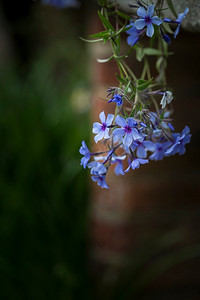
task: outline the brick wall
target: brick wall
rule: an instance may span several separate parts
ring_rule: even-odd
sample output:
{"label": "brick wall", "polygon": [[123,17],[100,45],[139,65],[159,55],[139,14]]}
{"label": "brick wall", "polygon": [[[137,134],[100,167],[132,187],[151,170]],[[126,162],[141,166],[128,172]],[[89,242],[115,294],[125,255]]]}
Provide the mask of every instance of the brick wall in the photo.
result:
{"label": "brick wall", "polygon": [[[122,294],[123,289],[127,290],[126,285],[123,281],[127,273],[138,272],[140,278],[130,275],[128,279],[130,291],[122,299],[137,299],[138,294],[144,299],[200,299],[198,288],[200,281],[200,264],[198,246],[200,234],[199,225],[200,210],[199,167],[199,109],[200,105],[199,76],[200,62],[199,58],[200,48],[200,35],[183,32],[173,42],[170,50],[176,54],[169,58],[167,76],[168,84],[174,92],[174,126],[178,132],[182,130],[186,124],[192,129],[192,139],[184,156],[175,156],[167,158],[160,162],[152,162],[124,176],[117,176],[112,172],[108,173],[107,182],[111,189],[107,190],[99,188],[95,183],[91,183],[92,190],[90,216],[91,220],[91,244],[90,258],[92,275],[96,292],[96,298],[119,299],[114,296],[120,285]],[[110,48],[99,44],[90,44],[91,70],[91,75],[93,87],[91,122],[98,120],[99,113],[103,110],[107,113],[113,111],[114,106],[100,99],[106,97],[106,89],[116,83],[115,76],[117,69],[114,61],[104,64],[96,63],[96,57],[102,58],[109,57]],[[131,63],[136,73],[140,71],[141,65],[131,57]],[[136,260],[141,261],[141,265],[134,266]],[[165,267],[159,267],[159,259],[162,266],[162,260]],[[155,268],[154,272],[147,274]]]}

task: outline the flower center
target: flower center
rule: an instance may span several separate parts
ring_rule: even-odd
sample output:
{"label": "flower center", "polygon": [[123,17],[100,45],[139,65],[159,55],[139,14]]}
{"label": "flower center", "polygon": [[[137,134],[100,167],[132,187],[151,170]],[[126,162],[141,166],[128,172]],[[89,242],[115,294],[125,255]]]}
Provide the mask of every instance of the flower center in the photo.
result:
{"label": "flower center", "polygon": [[152,19],[148,16],[146,16],[145,19],[145,23],[148,24],[152,23]]}
{"label": "flower center", "polygon": [[125,132],[127,133],[131,133],[132,132],[132,128],[130,126],[126,125],[124,128]]}
{"label": "flower center", "polygon": [[105,131],[107,127],[106,123],[102,123],[102,128],[101,126],[103,132],[104,131]]}

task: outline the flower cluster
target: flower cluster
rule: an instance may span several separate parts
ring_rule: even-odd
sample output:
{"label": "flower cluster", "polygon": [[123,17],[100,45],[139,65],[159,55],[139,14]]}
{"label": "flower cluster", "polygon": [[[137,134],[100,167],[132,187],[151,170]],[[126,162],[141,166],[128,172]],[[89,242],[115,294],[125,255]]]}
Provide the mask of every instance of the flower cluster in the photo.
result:
{"label": "flower cluster", "polygon": [[[109,9],[111,5],[106,6],[106,0],[104,0],[102,9],[98,14],[106,30],[90,36],[98,41],[105,43],[110,40],[113,51],[113,55],[107,59],[99,60],[101,62],[106,62],[115,59],[119,68],[119,74],[116,75],[119,82],[119,87],[112,87],[107,90],[107,103],[115,103],[115,113],[106,115],[103,110],[99,115],[99,122],[94,122],[92,131],[95,135],[94,140],[96,144],[101,144],[102,151],[90,152],[84,140],[80,149],[82,155],[81,164],[85,169],[89,167],[92,180],[96,182],[101,188],[108,188],[106,181],[106,176],[110,167],[114,165],[114,172],[118,175],[123,175],[131,170],[139,169],[140,165],[149,163],[152,160],[159,161],[166,157],[176,154],[182,155],[186,152],[185,145],[190,142],[191,136],[189,127],[185,126],[181,133],[176,133],[171,120],[173,93],[167,89],[165,70],[167,65],[166,60],[168,56],[167,47],[171,40],[167,33],[173,33],[169,26],[170,23],[175,24],[174,38],[176,38],[180,30],[181,23],[185,17],[189,10],[188,8],[175,19],[162,18],[162,1],[158,1],[156,6],[152,5],[147,5],[142,1],[137,0],[137,15],[133,16],[128,27],[126,21],[130,20],[130,16],[125,17],[125,24],[120,28],[119,16],[123,18],[124,14],[117,14],[117,4],[114,11],[117,16],[115,29],[109,19],[109,14],[107,8]],[[136,51],[136,58],[140,61],[144,59],[143,70],[141,74],[141,78],[137,78],[133,71],[124,60],[130,54],[121,55],[120,50],[120,33],[126,31],[129,36],[127,41],[132,48],[145,34],[151,38],[156,33],[156,37],[150,45],[156,41],[159,44],[157,48],[146,48],[139,44],[135,47]],[[147,57],[149,55],[154,55],[158,56],[156,67],[158,74],[157,78],[153,82]]]}
{"label": "flower cluster", "polygon": [[163,22],[166,23],[176,24],[177,26],[174,33],[174,38],[176,38],[180,30],[180,27],[182,22],[189,10],[187,6],[185,10],[183,13],[178,14],[178,18],[174,20],[173,19],[165,18],[163,20],[157,16],[154,16],[154,12],[155,6],[152,4],[146,7],[144,5],[139,7],[137,10],[137,14],[138,18],[135,21],[131,20],[130,24],[129,24],[127,32],[128,36],[127,41],[130,46],[134,46],[145,33],[148,37],[152,37],[154,34],[154,25],[159,26],[160,26],[160,34],[163,40],[169,44],[171,43],[171,38],[167,35],[166,30],[164,26],[162,26]]}
{"label": "flower cluster", "polygon": [[[165,157],[178,153],[180,155],[185,154],[185,145],[190,142],[191,136],[189,127],[187,125],[181,133],[174,133],[174,129],[170,121],[170,111],[165,109],[167,104],[170,103],[173,98],[171,91],[168,91],[164,93],[158,92],[157,94],[163,94],[161,101],[161,107],[159,112],[153,112],[149,109],[143,109],[132,116],[127,116],[126,114],[120,115],[119,113],[105,115],[104,111],[101,112],[99,116],[101,123],[97,122],[93,124],[94,141],[97,143],[99,142],[104,145],[105,151],[91,153],[83,140],[80,152],[83,156],[81,160],[81,164],[84,168],[88,167],[90,169],[92,180],[96,182],[103,188],[109,188],[105,180],[109,167],[114,164],[115,166],[115,173],[118,175],[123,175],[131,169],[135,170],[143,164],[147,164],[151,160],[161,160]],[[115,93],[111,99],[120,99],[121,107],[118,106],[118,101],[116,101],[116,107],[124,113],[122,101],[123,96]],[[113,91],[119,90],[116,88],[112,88]]]}

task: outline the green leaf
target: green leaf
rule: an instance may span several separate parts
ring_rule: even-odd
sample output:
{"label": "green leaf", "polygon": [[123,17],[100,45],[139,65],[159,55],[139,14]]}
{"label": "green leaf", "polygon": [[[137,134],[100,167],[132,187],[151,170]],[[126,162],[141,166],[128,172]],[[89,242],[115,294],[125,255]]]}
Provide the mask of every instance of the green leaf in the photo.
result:
{"label": "green leaf", "polygon": [[173,30],[172,32],[170,25],[167,23],[163,22],[162,25],[163,27],[166,31],[167,32],[171,34],[173,34]]}
{"label": "green leaf", "polygon": [[163,57],[159,57],[157,61],[156,62],[156,68],[159,73],[160,71],[160,69],[163,62]]}
{"label": "green leaf", "polygon": [[114,58],[113,54],[111,57],[104,59],[98,59],[97,57],[97,62],[101,63],[105,63],[110,61]]}
{"label": "green leaf", "polygon": [[178,16],[174,8],[173,4],[171,0],[166,0],[167,3],[171,12],[174,16],[177,20],[177,18]]}
{"label": "green leaf", "polygon": [[126,94],[128,90],[131,83],[131,81],[129,81],[124,91],[124,94]]}
{"label": "green leaf", "polygon": [[94,38],[103,38],[111,36],[110,35],[109,30],[104,30],[106,31],[99,32],[95,34],[90,35],[89,37]]}
{"label": "green leaf", "polygon": [[101,42],[104,40],[102,38],[100,39],[90,40],[80,37],[80,39],[86,42],[93,43],[102,41]]}
{"label": "green leaf", "polygon": [[98,4],[101,6],[107,6],[108,5],[108,1],[106,0],[98,0]]}
{"label": "green leaf", "polygon": [[145,55],[151,55],[149,56],[154,55],[162,55],[162,51],[154,48],[144,48],[143,50]]}
{"label": "green leaf", "polygon": [[109,30],[109,29],[113,31],[111,32],[115,32],[114,28],[110,22],[108,22],[110,21],[106,19],[100,11],[98,11],[98,15],[102,22],[105,28]]}
{"label": "green leaf", "polygon": [[123,27],[119,29],[116,33],[116,35],[120,35],[118,34],[125,32],[133,26],[126,26],[124,25]]}
{"label": "green leaf", "polygon": [[119,74],[116,74],[116,76],[119,82],[123,83],[125,86],[127,83],[127,81],[121,77],[120,78]]}
{"label": "green leaf", "polygon": [[124,111],[125,118],[127,119],[129,116],[127,112],[128,111]]}
{"label": "green leaf", "polygon": [[143,48],[141,47],[137,47],[139,46],[135,47],[136,51],[136,59],[140,62],[141,62],[145,54]]}
{"label": "green leaf", "polygon": [[140,78],[137,82],[137,89],[141,91],[142,90],[146,89],[151,83],[153,79],[152,79],[149,81],[141,79]]}
{"label": "green leaf", "polygon": [[122,18],[128,21],[132,20],[131,19],[131,17],[130,16],[126,14],[121,12],[122,11],[117,11],[117,14]]}

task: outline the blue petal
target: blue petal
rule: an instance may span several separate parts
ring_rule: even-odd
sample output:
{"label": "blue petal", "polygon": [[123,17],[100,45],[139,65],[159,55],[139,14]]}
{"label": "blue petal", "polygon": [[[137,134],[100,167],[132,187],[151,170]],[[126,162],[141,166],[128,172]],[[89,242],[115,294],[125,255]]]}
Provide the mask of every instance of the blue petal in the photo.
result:
{"label": "blue petal", "polygon": [[120,128],[117,128],[113,130],[113,136],[123,137],[125,134],[125,133],[124,129]]}
{"label": "blue petal", "polygon": [[135,128],[132,129],[132,134],[133,140],[143,141],[144,138],[139,134],[137,129]]}
{"label": "blue petal", "polygon": [[124,146],[130,147],[131,144],[133,140],[132,135],[130,133],[126,133],[125,138],[124,136],[123,142]]}
{"label": "blue petal", "polygon": [[105,123],[105,114],[103,110],[99,115],[99,117],[102,123]]}
{"label": "blue petal", "polygon": [[128,45],[133,46],[137,43],[139,39],[138,36],[129,36],[127,39],[127,41]]}
{"label": "blue petal", "polygon": [[116,175],[124,175],[123,166],[122,162],[118,162],[115,168],[115,171]]}
{"label": "blue petal", "polygon": [[94,138],[94,139],[96,143],[104,137],[104,131],[100,131]]}
{"label": "blue petal", "polygon": [[149,160],[147,159],[138,159],[139,163],[141,164],[145,164],[149,162]]}
{"label": "blue petal", "polygon": [[132,27],[125,32],[128,34],[133,35],[137,35],[138,33],[138,31],[135,27],[133,23],[132,26]]}
{"label": "blue petal", "polygon": [[174,33],[174,38],[176,38],[180,30],[180,24],[179,24],[176,29]]}
{"label": "blue petal", "polygon": [[114,115],[112,114],[108,114],[106,121],[106,125],[109,126],[111,125],[114,118]]}
{"label": "blue petal", "polygon": [[183,155],[186,151],[185,147],[183,147],[185,146],[181,144],[179,148],[179,155]]}
{"label": "blue petal", "polygon": [[145,20],[143,19],[140,19],[136,20],[134,24],[136,28],[136,29],[140,30],[144,28],[146,24]]}
{"label": "blue petal", "polygon": [[184,145],[190,142],[191,138],[192,135],[190,134],[188,135],[184,138],[183,143]]}
{"label": "blue petal", "polygon": [[94,123],[93,124],[93,128],[92,132],[96,134],[97,134],[101,131],[102,127],[102,125],[100,123],[96,122]]}
{"label": "blue petal", "polygon": [[81,164],[85,170],[90,159],[90,156],[84,156],[86,157],[82,157],[81,162]]}
{"label": "blue petal", "polygon": [[133,169],[139,168],[140,164],[138,160],[136,159],[134,159],[131,164],[132,169],[135,170]]}
{"label": "blue petal", "polygon": [[142,158],[146,158],[147,156],[146,150],[145,149],[143,145],[141,145],[137,148],[136,155],[137,153],[137,157]]}
{"label": "blue petal", "polygon": [[145,18],[147,14],[145,9],[143,7],[139,7],[137,11],[137,15],[142,18],[144,19]]}
{"label": "blue petal", "polygon": [[137,122],[131,117],[129,118],[127,118],[127,122],[128,126],[132,127],[131,128],[135,126],[137,126]]}
{"label": "blue petal", "polygon": [[101,175],[105,174],[107,171],[106,167],[102,164],[100,162],[100,164],[98,168],[98,174]]}
{"label": "blue petal", "polygon": [[91,179],[95,182],[97,182],[99,179],[99,177],[97,176],[92,176]]}
{"label": "blue petal", "polygon": [[186,135],[190,133],[190,128],[186,125],[182,132],[183,133]]}
{"label": "blue petal", "polygon": [[127,125],[126,120],[122,117],[118,115],[117,115],[115,119],[115,123],[120,126],[123,127],[125,127]]}
{"label": "blue petal", "polygon": [[153,17],[152,18],[152,23],[159,26],[163,21],[159,18],[160,17],[155,16]]}
{"label": "blue petal", "polygon": [[109,128],[106,128],[104,132],[104,139],[109,139],[110,137],[109,132]]}
{"label": "blue petal", "polygon": [[153,5],[149,5],[147,8],[147,13],[149,17],[152,17],[154,13],[154,5],[152,4]]}
{"label": "blue petal", "polygon": [[156,144],[150,141],[144,141],[143,143],[144,145],[147,149],[148,150],[152,152],[154,152],[156,148]]}
{"label": "blue petal", "polygon": [[172,22],[172,19],[166,18],[165,19],[164,17],[163,22],[170,23]]}
{"label": "blue petal", "polygon": [[154,28],[152,24],[153,23],[149,23],[148,25],[147,23],[147,29],[146,34],[148,37],[152,37],[154,33]]}
{"label": "blue petal", "polygon": [[185,10],[183,13],[178,14],[178,16],[177,21],[181,23],[185,17],[186,14],[188,13],[189,9],[187,6]]}
{"label": "blue petal", "polygon": [[171,41],[171,39],[168,35],[164,34],[163,33],[162,37],[165,42],[169,45],[170,45]]}

